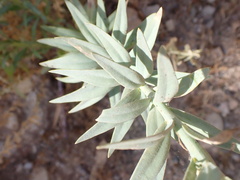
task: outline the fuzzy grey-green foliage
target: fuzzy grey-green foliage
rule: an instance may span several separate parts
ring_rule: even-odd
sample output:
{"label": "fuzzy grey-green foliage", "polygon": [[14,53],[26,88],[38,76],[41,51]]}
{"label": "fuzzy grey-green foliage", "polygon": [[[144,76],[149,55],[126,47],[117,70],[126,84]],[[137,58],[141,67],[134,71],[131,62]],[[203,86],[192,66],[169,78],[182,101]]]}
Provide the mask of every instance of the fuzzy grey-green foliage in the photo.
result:
{"label": "fuzzy grey-green foliage", "polygon": [[[165,49],[162,45],[159,50],[157,59],[157,69],[154,69],[154,61],[151,54],[151,50],[154,46],[159,29],[162,15],[162,8],[157,12],[150,15],[137,27],[127,33],[127,23],[126,4],[125,0],[120,0],[116,11],[107,17],[104,5],[103,0],[98,0],[96,5],[90,6],[85,6],[76,0],[65,2],[77,26],[78,30],[67,29],[58,27],[43,27],[48,31],[58,36],[65,36],[62,37],[42,39],[38,42],[65,50],[67,54],[61,57],[41,63],[41,65],[54,69],[49,72],[65,76],[56,78],[64,83],[82,83],[81,88],[73,92],[50,101],[56,103],[79,102],[69,113],[76,112],[95,104],[107,95],[110,101],[111,107],[102,111],[102,113],[96,120],[96,124],[83,134],[79,138],[76,143],[82,142],[105,132],[111,129],[114,129],[111,142],[96,148],[101,149],[109,149],[108,157],[117,149],[145,149],[143,154],[132,175],[131,180],[158,180],[163,179],[169,150],[171,137],[177,141],[181,141],[188,150],[192,160],[186,172],[184,179],[193,177],[196,179],[208,179],[213,176],[219,179],[228,179],[219,169],[214,163],[212,159],[209,155],[195,140],[207,140],[211,143],[211,138],[219,134],[221,131],[202,120],[192,115],[177,109],[169,108],[169,103],[172,99],[186,95],[195,89],[202,81],[208,77],[208,68],[200,69],[192,73],[176,72],[173,67]],[[132,125],[137,116],[142,116],[146,126],[146,136],[138,139],[122,140]],[[226,149],[240,153],[240,144],[235,138],[231,138],[222,144],[221,142],[216,146]]]}

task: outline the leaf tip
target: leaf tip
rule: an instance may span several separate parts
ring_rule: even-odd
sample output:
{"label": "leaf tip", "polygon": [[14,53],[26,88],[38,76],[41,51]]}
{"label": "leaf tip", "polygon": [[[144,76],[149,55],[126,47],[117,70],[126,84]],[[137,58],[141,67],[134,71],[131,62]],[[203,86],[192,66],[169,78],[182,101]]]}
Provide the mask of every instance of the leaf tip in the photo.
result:
{"label": "leaf tip", "polygon": [[159,9],[157,13],[156,12],[157,17],[160,17],[161,19],[163,11],[162,7],[160,8]]}

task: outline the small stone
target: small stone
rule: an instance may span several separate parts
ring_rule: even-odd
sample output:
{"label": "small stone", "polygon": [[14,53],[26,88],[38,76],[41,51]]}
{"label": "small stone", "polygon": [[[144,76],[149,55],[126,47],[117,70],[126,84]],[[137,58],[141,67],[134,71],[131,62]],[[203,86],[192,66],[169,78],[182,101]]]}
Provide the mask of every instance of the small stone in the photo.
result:
{"label": "small stone", "polygon": [[212,17],[216,10],[216,8],[212,6],[208,5],[204,7],[202,11],[202,14],[205,19],[209,19],[212,18]]}
{"label": "small stone", "polygon": [[224,56],[224,55],[220,47],[217,47],[211,50],[211,57],[210,55],[211,59],[213,59],[217,61],[222,61],[222,60]]}
{"label": "small stone", "polygon": [[19,126],[18,118],[17,117],[14,113],[12,113],[8,114],[8,116],[7,121],[5,126],[9,129],[15,131],[13,130],[18,130]]}
{"label": "small stone", "polygon": [[16,167],[16,172],[22,172],[23,169],[23,165],[22,164],[18,164]]}
{"label": "small stone", "polygon": [[48,180],[49,178],[48,179],[48,174],[47,170],[43,167],[38,167],[34,168],[30,176],[30,180]]}
{"label": "small stone", "polygon": [[213,125],[214,126],[221,130],[223,130],[224,126],[222,118],[220,115],[214,112],[211,112],[213,113],[207,115],[206,117],[206,121]]}
{"label": "small stone", "polygon": [[206,26],[209,30],[210,29],[212,28],[214,24],[214,20],[213,19],[209,20],[206,24]]}
{"label": "small stone", "polygon": [[26,162],[23,166],[23,168],[27,170],[31,170],[33,166],[34,165],[30,162]]}
{"label": "small stone", "polygon": [[240,161],[240,157],[239,154],[232,154],[232,159],[237,162],[239,162]]}
{"label": "small stone", "polygon": [[229,114],[230,110],[229,111],[228,103],[227,102],[223,102],[223,104],[222,102],[218,108],[220,111],[223,117],[225,117]]}
{"label": "small stone", "polygon": [[32,91],[32,84],[31,79],[27,78],[26,78],[22,80],[16,85],[16,89],[17,93],[21,93],[19,94],[24,95]]}
{"label": "small stone", "polygon": [[232,99],[230,100],[228,106],[229,104],[229,109],[232,110],[233,110],[237,108],[239,104],[237,100]]}
{"label": "small stone", "polygon": [[148,6],[142,9],[144,14],[147,16],[153,13],[155,13],[159,10],[160,6],[157,4],[155,5]]}
{"label": "small stone", "polygon": [[175,21],[173,19],[169,19],[171,20],[166,21],[166,27],[168,31],[174,31],[175,29]]}

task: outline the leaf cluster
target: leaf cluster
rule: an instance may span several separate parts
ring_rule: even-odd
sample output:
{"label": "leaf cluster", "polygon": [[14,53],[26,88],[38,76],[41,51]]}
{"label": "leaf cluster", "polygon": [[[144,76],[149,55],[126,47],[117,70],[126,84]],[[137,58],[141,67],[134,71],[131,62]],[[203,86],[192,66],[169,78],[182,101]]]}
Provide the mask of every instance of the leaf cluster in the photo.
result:
{"label": "leaf cluster", "polygon": [[[199,69],[192,73],[175,72],[164,46],[160,47],[156,61],[158,65],[154,69],[154,62],[151,52],[157,36],[162,16],[162,9],[150,15],[137,27],[127,33],[127,23],[126,4],[125,0],[119,0],[116,11],[107,16],[103,0],[98,0],[96,5],[89,0],[85,6],[76,0],[65,2],[76,24],[78,30],[46,26],[45,29],[61,37],[40,39],[38,42],[62,49],[67,52],[64,56],[40,63],[41,65],[54,69],[49,72],[62,75],[56,79],[65,83],[83,83],[81,87],[73,92],[52,100],[51,103],[62,103],[79,102],[69,113],[77,112],[96,103],[108,95],[111,107],[103,110],[101,114],[96,120],[96,124],[78,138],[76,143],[80,143],[112,129],[113,133],[110,143],[96,147],[100,149],[108,149],[108,157],[117,149],[145,149],[131,177],[132,180],[139,179],[158,180],[163,179],[170,145],[170,139],[172,138],[179,142],[184,148],[188,150],[191,157],[191,161],[185,175],[184,179],[224,179],[228,179],[218,168],[210,156],[195,140],[202,141],[239,153],[240,145],[238,141],[231,137],[223,142],[213,143],[212,138],[220,134],[219,130],[201,119],[178,109],[171,108],[169,104],[172,99],[181,97],[193,91],[202,81],[208,77],[209,68]],[[142,117],[146,126],[146,136],[138,139],[122,140],[138,116]]]}

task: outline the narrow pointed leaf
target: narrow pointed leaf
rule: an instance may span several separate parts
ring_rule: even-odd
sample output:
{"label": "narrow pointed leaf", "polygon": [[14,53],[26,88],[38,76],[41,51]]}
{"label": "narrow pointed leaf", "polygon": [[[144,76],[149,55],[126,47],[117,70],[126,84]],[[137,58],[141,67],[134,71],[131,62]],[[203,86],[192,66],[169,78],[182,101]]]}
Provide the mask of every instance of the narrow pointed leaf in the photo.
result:
{"label": "narrow pointed leaf", "polygon": [[68,8],[73,18],[79,29],[85,38],[90,42],[96,44],[98,44],[98,41],[96,39],[91,33],[86,25],[86,23],[90,23],[89,22],[86,18],[72,3],[68,1],[65,1]]}
{"label": "narrow pointed leaf", "polygon": [[128,121],[132,119],[134,119],[142,113],[148,106],[150,102],[150,100],[148,99],[141,99],[143,100],[138,100],[122,105],[117,106],[112,108],[103,110],[102,114],[95,120],[101,122],[114,123],[120,123]]}
{"label": "narrow pointed leaf", "polygon": [[202,166],[196,179],[197,180],[224,180],[224,176],[225,177],[218,167],[212,163],[206,161],[202,163]]}
{"label": "narrow pointed leaf", "polygon": [[96,21],[96,25],[100,28],[106,32],[108,31],[108,20],[106,14],[105,8],[103,0],[97,0],[97,8]]}
{"label": "narrow pointed leaf", "polygon": [[62,69],[77,69],[81,70],[86,69],[95,69],[99,67],[99,65],[94,61],[90,59],[81,53],[79,52],[71,52],[73,53],[68,53],[58,58],[51,60],[50,60],[40,63],[40,65],[51,68]]}
{"label": "narrow pointed leaf", "polygon": [[140,25],[140,26],[131,31],[128,33],[127,33],[125,45],[124,45],[126,49],[128,49],[132,48],[135,44],[136,40],[136,36],[137,30],[139,28],[141,29],[147,41],[148,46],[151,51],[155,43],[159,28],[162,16],[162,8],[160,8],[157,13],[152,14],[145,19]]}
{"label": "narrow pointed leaf", "polygon": [[165,171],[167,162],[167,159],[166,159],[164,164],[160,170],[160,171],[157,176],[156,179],[157,180],[164,180]]}
{"label": "narrow pointed leaf", "polygon": [[86,11],[85,10],[83,6],[80,2],[79,0],[71,0],[72,4],[77,8],[86,19],[90,19],[89,18]]}
{"label": "narrow pointed leaf", "polygon": [[[111,143],[118,142],[120,142],[124,137],[126,133],[127,133],[131,126],[134,120],[135,119],[133,119],[126,122],[121,123],[117,126],[114,129],[113,134],[111,139]],[[139,92],[138,88],[127,93],[126,90],[122,97],[121,101],[116,105],[116,107],[120,105],[126,104],[133,101],[140,99],[141,95],[140,90]],[[109,149],[108,154],[108,156],[109,158],[114,151],[114,149]]]}
{"label": "narrow pointed leaf", "polygon": [[72,37],[81,39],[85,39],[81,32],[66,28],[61,27],[49,26],[41,26],[43,29],[55,35],[60,36]]}
{"label": "narrow pointed leaf", "polygon": [[88,100],[95,98],[98,98],[100,96],[104,96],[113,88],[105,87],[97,87],[89,85],[85,86],[87,87],[83,87],[73,92],[55,99],[50,101],[52,103],[59,103],[74,102],[78,102]]}
{"label": "narrow pointed leaf", "polygon": [[94,104],[98,102],[102,99],[103,99],[104,96],[100,96],[100,97],[95,98],[84,101],[81,102],[69,111],[69,113],[74,113],[78,111],[82,110],[93,105]]}
{"label": "narrow pointed leaf", "polygon": [[[211,137],[215,136],[221,132],[220,130],[215,127],[211,125],[205,121],[193,115],[187,113],[183,111],[177,109],[171,108],[171,111],[182,121],[187,124],[190,128],[206,137]],[[231,140],[226,143],[217,145],[219,147],[224,149],[231,150],[235,152],[240,154],[240,142],[237,140],[233,138],[231,138]]]}
{"label": "narrow pointed leaf", "polygon": [[239,132],[239,130],[240,128],[230,129],[224,130],[222,131],[218,134],[212,137],[207,137],[201,134],[196,131],[195,131],[189,127],[187,125],[183,124],[183,128],[187,134],[196,140],[198,140],[204,142],[208,144],[214,145],[218,145],[223,144],[227,142],[232,139],[235,132]]}
{"label": "narrow pointed leaf", "polygon": [[78,79],[79,78],[67,77],[56,77],[57,80],[64,83],[79,83],[83,81]]}
{"label": "narrow pointed leaf", "polygon": [[[157,129],[157,133],[154,135],[142,138],[135,139],[123,141],[122,142],[109,144],[98,146],[97,149],[108,149],[110,148],[122,150],[133,149],[144,149],[155,145],[159,143],[159,141],[165,137],[166,137],[167,133],[168,135],[170,131],[173,127],[173,123],[171,121],[166,127],[164,131],[160,132]],[[162,127],[158,128],[161,129],[162,129]],[[162,124],[163,126],[164,128],[164,124]]]}
{"label": "narrow pointed leaf", "polygon": [[89,18],[89,21],[93,24],[97,23],[96,22],[96,12],[97,14],[96,0],[87,0],[86,6],[86,10]]}
{"label": "narrow pointed leaf", "polygon": [[153,180],[157,178],[162,169],[164,169],[170,146],[170,133],[168,133],[165,138],[158,143],[150,147],[145,150],[135,169],[130,179],[131,180]]}
{"label": "narrow pointed leaf", "polygon": [[155,107],[151,109],[149,113],[147,118],[146,129],[146,136],[148,136],[153,135],[158,128],[159,127],[160,127],[163,122],[164,124],[164,119],[157,109],[155,108],[157,107]]}
{"label": "narrow pointed leaf", "polygon": [[106,123],[98,122],[87,131],[82,135],[81,135],[75,143],[75,144],[80,143],[87,140],[99,135],[110,130],[116,126],[116,124],[112,123]]}
{"label": "narrow pointed leaf", "polygon": [[95,86],[106,87],[113,87],[119,85],[108,73],[103,70],[51,70],[50,73],[53,73],[62,75],[70,77],[74,77],[72,78],[77,79],[80,81],[85,82],[91,84]]}
{"label": "narrow pointed leaf", "polygon": [[73,47],[61,39],[55,38],[44,38],[42,39],[36,40],[40,43],[55,47],[56,47],[65,51],[72,52],[77,52],[77,50]]}
{"label": "narrow pointed leaf", "polygon": [[129,90],[129,92],[126,92],[126,88],[122,95],[121,100],[117,103],[115,107],[123,105],[137,100],[140,100],[141,94],[140,90],[139,89]]}
{"label": "narrow pointed leaf", "polygon": [[148,78],[153,72],[153,62],[151,53],[148,47],[147,43],[143,34],[141,30],[139,29],[138,28],[137,35],[136,53],[135,66],[135,68],[134,69],[141,74],[144,78]]}
{"label": "narrow pointed leaf", "polygon": [[121,44],[112,37],[102,30],[96,26],[91,24],[88,24],[88,26],[92,31],[98,38],[102,45],[106,50],[111,58],[112,59],[116,62],[123,63],[125,63],[130,64],[128,63],[132,60],[131,59],[127,51],[123,46],[122,44]]}
{"label": "narrow pointed leaf", "polygon": [[60,37],[62,38],[58,38],[56,39],[60,39],[66,43],[71,46],[85,55],[91,53],[95,53],[101,55],[105,57],[109,57],[109,56],[106,50],[102,47],[98,45],[93,44],[86,41],[81,40],[74,38],[64,38]]}
{"label": "narrow pointed leaf", "polygon": [[[154,70],[151,76],[148,78],[146,80],[147,83],[153,86],[157,86],[158,75],[157,70]],[[190,74],[191,73],[181,72],[175,71],[175,74],[179,82],[181,79],[182,78]]]}
{"label": "narrow pointed leaf", "polygon": [[122,44],[124,44],[126,36],[127,29],[128,25],[127,18],[126,4],[125,0],[119,0],[116,14],[114,22],[114,24],[112,32],[112,36]]}
{"label": "narrow pointed leaf", "polygon": [[121,88],[122,87],[118,86],[114,88],[109,92],[109,98],[111,108],[112,107],[116,105],[121,99]]}
{"label": "narrow pointed leaf", "polygon": [[175,71],[175,74],[178,80],[182,79],[183,78],[188,75],[190,75],[190,73],[182,72]]}
{"label": "narrow pointed leaf", "polygon": [[139,87],[140,86],[145,84],[144,78],[138,73],[124,66],[114,62],[102,56],[95,54],[92,55],[95,57],[95,61],[107,72],[120,84],[125,87],[129,89],[134,89]]}
{"label": "narrow pointed leaf", "polygon": [[192,159],[189,164],[184,176],[183,180],[195,180],[197,175],[197,170],[196,165],[194,161],[194,159]]}
{"label": "narrow pointed leaf", "polygon": [[157,62],[158,77],[157,88],[156,93],[154,99],[154,103],[165,102],[170,102],[171,100],[178,91],[178,81],[176,77],[175,73],[169,58],[167,56],[165,49],[162,47],[161,47],[158,53]]}
{"label": "narrow pointed leaf", "polygon": [[[123,123],[120,123],[119,125],[115,127],[112,135],[111,142],[111,143],[120,142],[121,142],[124,137],[129,130],[132,125],[134,121],[135,120],[131,120]],[[114,149],[109,149],[108,153],[108,157],[110,157],[114,151]]]}
{"label": "narrow pointed leaf", "polygon": [[114,25],[114,21],[116,16],[116,9],[115,11],[111,13],[108,17],[109,27],[108,26],[108,31],[112,31]]}
{"label": "narrow pointed leaf", "polygon": [[209,72],[209,68],[202,68],[204,69],[199,69],[192,73],[186,76],[181,78],[179,81],[179,88],[178,93],[174,96],[177,97],[181,97],[189,93],[195,89],[200,83],[208,77]]}

